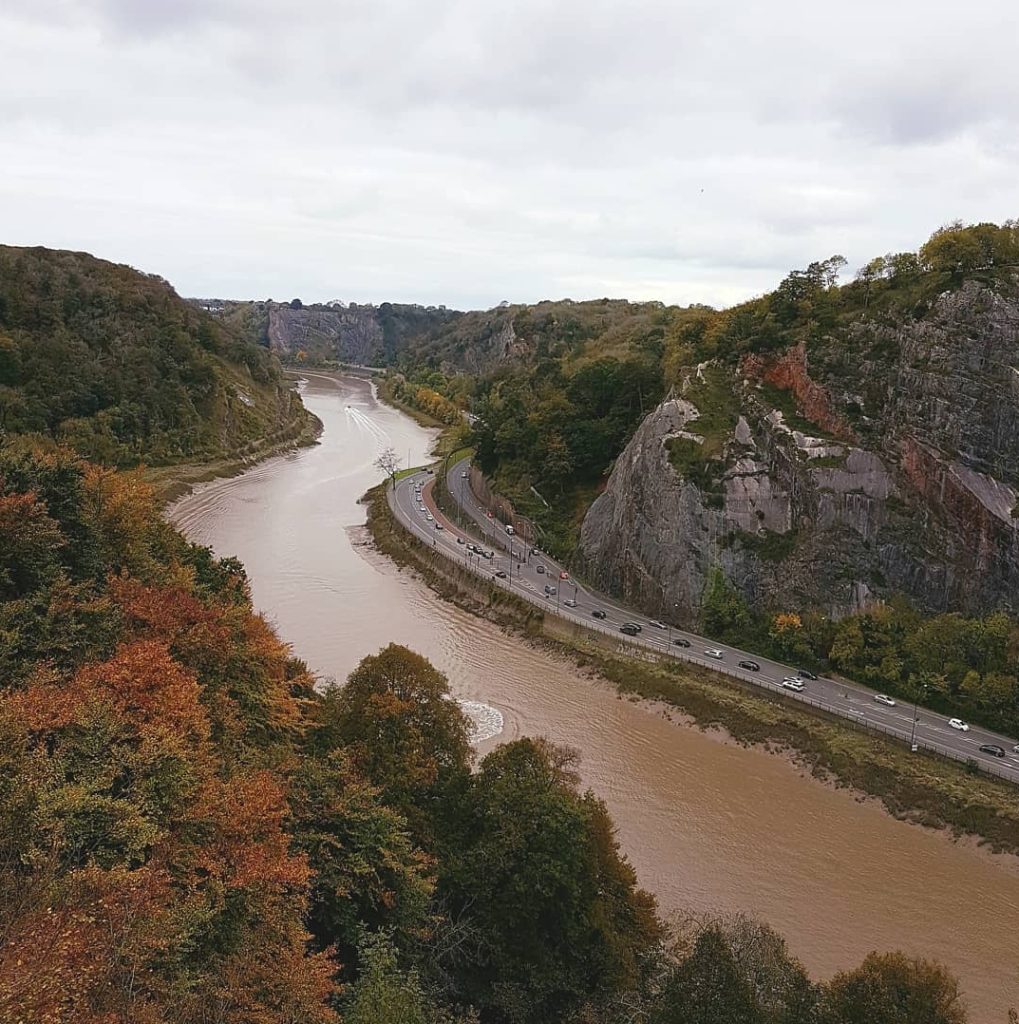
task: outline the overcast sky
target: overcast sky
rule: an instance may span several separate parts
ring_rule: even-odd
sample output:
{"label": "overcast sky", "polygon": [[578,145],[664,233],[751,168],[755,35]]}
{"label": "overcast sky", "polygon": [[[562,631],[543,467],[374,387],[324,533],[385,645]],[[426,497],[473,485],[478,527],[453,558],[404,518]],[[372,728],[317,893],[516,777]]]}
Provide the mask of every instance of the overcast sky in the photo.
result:
{"label": "overcast sky", "polygon": [[79,249],[163,275],[184,295],[424,302],[467,308],[544,298],[609,296],[724,305],[772,288],[791,268],[840,252],[854,269],[875,254],[917,248],[936,227],[952,219],[998,221],[1019,216],[1019,1],[861,0],[841,5],[801,0],[503,0],[0,0],[0,242]]}

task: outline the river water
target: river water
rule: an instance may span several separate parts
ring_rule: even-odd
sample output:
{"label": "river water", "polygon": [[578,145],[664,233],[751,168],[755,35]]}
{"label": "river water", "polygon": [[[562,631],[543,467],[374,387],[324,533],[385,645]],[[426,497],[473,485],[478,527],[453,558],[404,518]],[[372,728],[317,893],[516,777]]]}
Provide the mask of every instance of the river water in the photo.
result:
{"label": "river water", "polygon": [[1019,859],[999,856],[892,819],[873,803],[820,784],[778,756],[742,747],[667,719],[659,710],[618,698],[613,689],[587,679],[571,666],[438,599],[428,588],[370,548],[358,499],[382,475],[372,464],[384,447],[393,447],[405,465],[422,463],[435,434],[376,400],[364,381],[309,375],[303,390],[305,402],[325,424],[320,445],[261,464],[240,477],[213,482],[175,505],[170,516],[193,539],[245,562],[255,603],[317,673],[342,680],[361,658],[393,640],[418,650],[440,668],[484,735],[503,729],[499,737],[479,743],[483,752],[501,739],[540,734],[580,750],[582,779],[607,803],[643,886],[656,893],[663,913],[747,911],[777,928],[814,976],[823,977],[856,964],[872,949],[903,951],[944,961],[960,979],[974,1024],[1004,1024],[1009,1006],[1019,1003]]}

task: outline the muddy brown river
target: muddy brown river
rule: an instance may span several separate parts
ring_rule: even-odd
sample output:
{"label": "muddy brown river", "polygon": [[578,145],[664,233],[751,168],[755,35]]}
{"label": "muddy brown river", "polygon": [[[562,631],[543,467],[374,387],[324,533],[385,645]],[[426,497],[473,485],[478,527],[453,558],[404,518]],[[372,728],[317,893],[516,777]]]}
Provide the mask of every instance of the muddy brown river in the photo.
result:
{"label": "muddy brown river", "polygon": [[480,743],[482,751],[503,739],[540,734],[580,750],[583,781],[607,802],[642,884],[656,894],[664,913],[746,911],[775,926],[814,975],[822,978],[859,962],[870,949],[897,949],[945,962],[960,979],[974,1024],[1006,1022],[1008,1006],[1019,1004],[1019,859],[988,854],[975,846],[893,820],[875,804],[819,784],[782,759],[670,721],[655,709],[619,699],[609,687],[593,683],[574,668],[447,604],[370,548],[358,498],[381,477],[372,464],[383,447],[393,447],[405,464],[422,462],[435,434],[375,400],[367,382],[309,375],[303,390],[306,403],[325,423],[321,445],[262,464],[240,477],[211,483],[174,506],[171,517],[189,536],[223,555],[237,555],[247,566],[255,603],[318,674],[342,679],[362,657],[395,640],[421,652],[442,669],[483,730],[503,727],[500,736]]}

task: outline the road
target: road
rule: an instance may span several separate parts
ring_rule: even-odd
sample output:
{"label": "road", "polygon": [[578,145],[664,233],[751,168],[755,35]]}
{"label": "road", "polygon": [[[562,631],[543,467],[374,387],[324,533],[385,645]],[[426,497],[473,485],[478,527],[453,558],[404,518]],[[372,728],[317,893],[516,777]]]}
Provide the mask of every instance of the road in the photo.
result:
{"label": "road", "polygon": [[[796,668],[669,626],[658,626],[644,615],[573,580],[552,558],[527,546],[518,538],[506,535],[503,525],[490,518],[469,487],[466,458],[449,467],[446,484],[458,507],[456,524],[438,510],[431,493],[436,478],[428,468],[401,478],[389,492],[391,507],[402,524],[436,551],[557,615],[608,634],[621,643],[695,663],[909,741],[914,731],[914,705],[900,702],[888,707],[875,701],[876,692],[858,684],[824,678],[803,681],[802,693],[782,688],[782,679],[798,674]],[[1017,741],[974,725],[965,733],[949,727],[947,717],[920,707],[915,724],[915,742],[921,747],[958,760],[974,760],[984,770],[1019,784],[1019,755],[1012,750]],[[980,744],[995,744],[1007,750],[1005,759],[979,751]],[[640,625],[640,634],[631,637],[618,630],[624,622]],[[475,545],[492,555],[487,558],[469,549]],[[742,668],[740,662],[757,663],[758,670]],[[595,611],[604,613],[603,619],[592,616]],[[717,651],[721,657],[713,657],[706,652]],[[486,542],[477,545],[478,535]]]}

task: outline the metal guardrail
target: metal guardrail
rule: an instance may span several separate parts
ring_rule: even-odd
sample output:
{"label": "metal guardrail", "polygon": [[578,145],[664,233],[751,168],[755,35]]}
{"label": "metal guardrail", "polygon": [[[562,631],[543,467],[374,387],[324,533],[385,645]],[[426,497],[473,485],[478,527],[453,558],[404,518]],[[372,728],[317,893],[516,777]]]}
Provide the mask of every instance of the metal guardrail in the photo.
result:
{"label": "metal guardrail", "polygon": [[[631,655],[636,651],[656,658],[688,663],[732,677],[783,698],[810,706],[842,719],[859,731],[886,735],[910,746],[910,732],[867,720],[863,714],[844,710],[784,688],[779,684],[721,661],[702,657],[671,646],[665,641],[650,637],[632,637],[596,620],[583,617],[568,608],[554,605],[546,598],[508,578],[500,579],[486,566],[475,563],[474,558],[447,551],[439,546],[434,532],[426,529],[412,519],[409,527],[400,519],[398,511],[394,506],[394,490],[387,486],[387,499],[398,522],[435,554],[536,607],[584,629],[610,637],[618,644],[619,652]],[[947,748],[915,739],[917,748],[970,766],[1014,784],[1019,784],[1014,775],[1007,774],[996,765],[982,762]]]}

